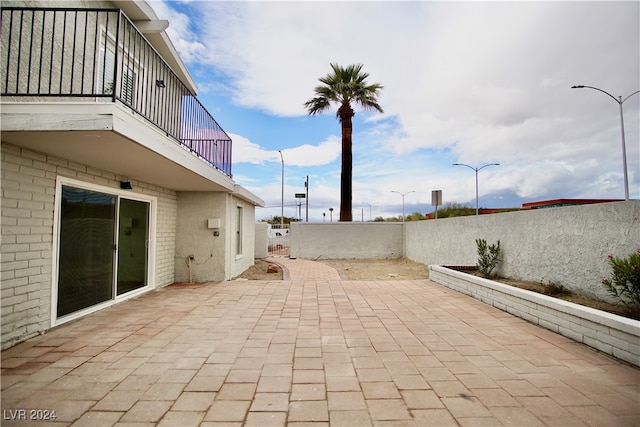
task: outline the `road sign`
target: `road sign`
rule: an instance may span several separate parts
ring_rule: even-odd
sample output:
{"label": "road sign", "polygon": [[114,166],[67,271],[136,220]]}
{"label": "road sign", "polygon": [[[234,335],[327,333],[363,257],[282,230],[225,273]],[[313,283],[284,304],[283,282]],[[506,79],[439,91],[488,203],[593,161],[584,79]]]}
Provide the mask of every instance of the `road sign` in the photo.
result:
{"label": "road sign", "polygon": [[295,198],[303,198],[307,197],[305,195],[305,193],[295,193]]}
{"label": "road sign", "polygon": [[442,190],[433,190],[432,193],[432,202],[431,204],[436,206],[441,205],[442,205]]}

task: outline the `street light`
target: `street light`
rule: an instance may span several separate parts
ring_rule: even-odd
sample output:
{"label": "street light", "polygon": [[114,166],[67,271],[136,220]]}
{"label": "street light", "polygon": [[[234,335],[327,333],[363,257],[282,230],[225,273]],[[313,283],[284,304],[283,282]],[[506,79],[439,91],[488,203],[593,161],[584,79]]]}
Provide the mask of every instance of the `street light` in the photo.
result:
{"label": "street light", "polygon": [[575,85],[570,88],[579,88],[577,89],[587,88],[599,91],[607,95],[612,98],[615,102],[619,104],[620,116],[621,130],[622,146],[623,168],[625,199],[627,201],[629,201],[629,189],[627,168],[626,151],[625,134],[624,130],[623,107],[623,103],[632,96],[636,94],[640,93],[640,90],[634,92],[629,95],[624,99],[620,95],[617,99],[609,93],[601,89],[595,87],[583,85]]}
{"label": "street light", "polygon": [[416,191],[411,191],[403,193],[396,191],[392,190],[391,192],[393,192],[401,195],[402,197],[402,221],[404,224],[405,220],[405,210],[404,199],[406,195],[410,193],[414,193]]}
{"label": "street light", "polygon": [[330,214],[330,222],[332,222],[332,213],[334,209],[333,208],[329,208]]}
{"label": "street light", "polygon": [[306,205],[306,222],[310,221],[309,220],[309,177],[307,174],[305,184],[306,195],[305,199]]}
{"label": "street light", "polygon": [[283,156],[281,150],[278,150],[278,151],[280,155],[282,164],[281,185],[281,228],[285,228],[283,227],[284,221],[284,214],[283,216],[284,208],[284,163]]}
{"label": "street light", "polygon": [[372,217],[371,213],[372,205],[371,203],[363,202],[361,202],[365,205],[369,206],[369,221],[371,221],[371,217]]}
{"label": "street light", "polygon": [[499,163],[495,163],[483,165],[482,167],[477,168],[470,166],[466,164],[454,163],[453,165],[461,166],[465,166],[475,171],[475,175],[476,197],[476,216],[479,215],[478,198],[478,172],[484,168],[489,166],[493,166],[494,165],[498,167]]}

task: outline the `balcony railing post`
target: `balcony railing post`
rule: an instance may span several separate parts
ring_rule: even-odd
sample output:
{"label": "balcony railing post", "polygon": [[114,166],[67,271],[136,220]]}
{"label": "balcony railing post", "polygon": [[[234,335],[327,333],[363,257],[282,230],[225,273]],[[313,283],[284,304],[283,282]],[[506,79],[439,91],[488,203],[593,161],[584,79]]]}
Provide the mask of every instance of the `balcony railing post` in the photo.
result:
{"label": "balcony railing post", "polygon": [[[116,23],[115,40],[114,56],[113,79],[113,87],[112,102],[116,102],[119,87],[118,82],[119,49],[120,37],[120,28],[122,13],[120,10],[118,10]],[[107,53],[108,25],[107,30],[105,36],[105,56]]]}

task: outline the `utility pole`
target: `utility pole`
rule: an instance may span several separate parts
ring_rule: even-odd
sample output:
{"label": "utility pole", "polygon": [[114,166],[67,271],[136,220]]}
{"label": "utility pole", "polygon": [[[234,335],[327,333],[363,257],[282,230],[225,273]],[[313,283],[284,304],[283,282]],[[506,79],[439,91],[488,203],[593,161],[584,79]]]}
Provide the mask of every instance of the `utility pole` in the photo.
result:
{"label": "utility pole", "polygon": [[282,164],[281,183],[281,222],[280,220],[281,225],[281,229],[283,229],[284,221],[284,213],[283,215],[284,209],[284,161],[283,157],[282,152],[283,151],[279,150],[278,151],[280,155]]}
{"label": "utility pole", "polygon": [[308,222],[309,208],[308,193],[309,195],[309,177],[307,174],[306,179],[305,185],[306,193],[306,222]]}

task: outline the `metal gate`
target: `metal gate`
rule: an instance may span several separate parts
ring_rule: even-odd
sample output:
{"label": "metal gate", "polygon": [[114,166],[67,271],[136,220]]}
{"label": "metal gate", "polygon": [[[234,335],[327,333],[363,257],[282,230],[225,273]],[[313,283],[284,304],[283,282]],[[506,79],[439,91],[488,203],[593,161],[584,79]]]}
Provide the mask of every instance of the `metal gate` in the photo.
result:
{"label": "metal gate", "polygon": [[290,231],[289,224],[285,224],[281,225],[277,224],[270,224],[268,230],[268,252],[269,256],[282,257],[289,257],[290,241]]}

